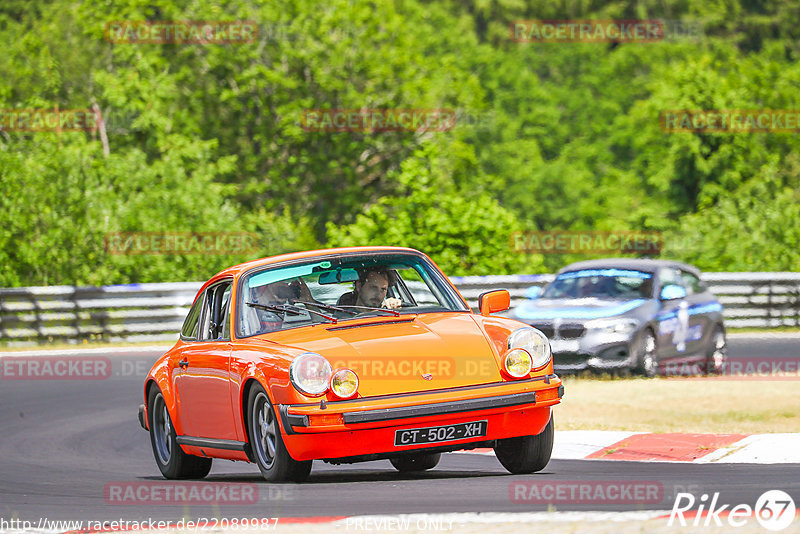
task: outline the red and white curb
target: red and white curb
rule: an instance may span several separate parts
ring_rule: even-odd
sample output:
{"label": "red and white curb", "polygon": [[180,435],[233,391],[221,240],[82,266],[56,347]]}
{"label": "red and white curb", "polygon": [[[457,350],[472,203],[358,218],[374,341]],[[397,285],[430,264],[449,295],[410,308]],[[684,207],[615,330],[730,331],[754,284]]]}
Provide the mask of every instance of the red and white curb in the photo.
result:
{"label": "red and white curb", "polygon": [[[709,463],[757,463],[761,464],[800,463],[800,433],[768,434],[753,434],[646,433],[617,431],[555,431],[552,459],[612,460]],[[492,449],[475,449],[466,453],[493,455]]]}

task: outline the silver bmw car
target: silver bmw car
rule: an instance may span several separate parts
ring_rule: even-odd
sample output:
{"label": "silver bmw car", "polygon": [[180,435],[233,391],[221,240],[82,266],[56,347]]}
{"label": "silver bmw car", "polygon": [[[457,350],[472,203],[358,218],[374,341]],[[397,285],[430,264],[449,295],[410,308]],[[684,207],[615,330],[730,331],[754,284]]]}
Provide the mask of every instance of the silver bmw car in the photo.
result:
{"label": "silver bmw car", "polygon": [[528,289],[526,301],[512,310],[511,316],[540,330],[550,339],[556,372],[587,370],[607,371],[632,370],[649,377],[673,369],[698,368],[708,373],[720,373],[728,356],[722,306],[702,281],[698,269],[676,261],[641,259],[605,259],[574,263],[561,269],[553,281],[544,287],[534,286]]}

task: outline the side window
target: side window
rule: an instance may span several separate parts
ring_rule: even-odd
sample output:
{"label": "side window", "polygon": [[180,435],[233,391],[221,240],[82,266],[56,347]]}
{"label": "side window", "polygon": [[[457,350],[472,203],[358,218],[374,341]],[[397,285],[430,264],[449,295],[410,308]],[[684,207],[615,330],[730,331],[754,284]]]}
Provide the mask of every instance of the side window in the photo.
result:
{"label": "side window", "polygon": [[[678,270],[671,268],[662,268],[659,274],[660,282],[662,288],[666,285],[672,284],[677,285],[683,287],[687,287],[683,280]],[[689,289],[690,288],[686,288],[688,293]]]}
{"label": "side window", "polygon": [[202,311],[200,323],[201,340],[209,341],[221,339],[225,340],[229,339],[229,329],[228,325],[229,317],[229,307],[231,291],[231,282],[227,281],[209,288],[206,292],[204,298],[205,304]]}
{"label": "side window", "polygon": [[219,315],[222,319],[219,326],[218,339],[225,340],[230,340],[230,319],[231,285],[229,282],[222,292],[220,310]]}
{"label": "side window", "polygon": [[681,271],[681,276],[688,293],[691,294],[696,294],[701,293],[705,291],[705,287],[698,277],[691,273],[685,271]]}
{"label": "side window", "polygon": [[205,294],[198,297],[188,313],[181,331],[181,338],[188,340],[197,340],[199,317]]}
{"label": "side window", "polygon": [[209,335],[211,320],[211,313],[213,300],[214,288],[210,288],[204,293],[202,298],[203,302],[199,323],[199,334],[197,339],[205,341],[211,339]]}

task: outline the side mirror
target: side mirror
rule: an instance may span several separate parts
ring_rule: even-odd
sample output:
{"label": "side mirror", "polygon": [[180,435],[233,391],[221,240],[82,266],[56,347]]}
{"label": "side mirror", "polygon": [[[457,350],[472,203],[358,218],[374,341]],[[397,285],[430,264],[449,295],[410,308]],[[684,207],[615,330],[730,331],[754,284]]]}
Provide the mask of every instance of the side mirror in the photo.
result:
{"label": "side mirror", "polygon": [[496,290],[481,294],[478,299],[479,303],[479,310],[481,315],[486,316],[490,315],[490,314],[507,310],[510,306],[510,294],[508,290]]}
{"label": "side mirror", "polygon": [[524,296],[528,299],[534,300],[538,298],[542,291],[542,286],[532,286],[526,290]]}
{"label": "side mirror", "polygon": [[687,295],[686,289],[681,286],[676,285],[672,284],[669,284],[662,287],[660,295],[660,300],[665,301],[685,298]]}

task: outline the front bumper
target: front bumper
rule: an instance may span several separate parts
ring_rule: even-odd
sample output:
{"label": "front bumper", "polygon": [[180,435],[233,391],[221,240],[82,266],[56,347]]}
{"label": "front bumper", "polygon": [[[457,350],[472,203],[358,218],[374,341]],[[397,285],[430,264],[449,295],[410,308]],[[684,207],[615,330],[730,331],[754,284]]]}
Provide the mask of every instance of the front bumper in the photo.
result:
{"label": "front bumper", "polygon": [[[552,405],[559,403],[563,393],[563,386],[556,374],[532,379],[412,394],[392,395],[327,403],[323,409],[319,404],[279,405],[278,409],[284,432],[284,441],[291,456],[297,460],[323,459],[330,460],[347,458],[354,461],[425,449],[435,450],[445,447],[450,450],[475,447],[474,443],[484,443],[505,438],[539,434],[550,419]],[[478,421],[487,420],[487,435],[444,442],[398,446],[394,444],[396,430],[439,426]]]}
{"label": "front bumper", "polygon": [[553,365],[556,372],[562,373],[586,370],[606,371],[633,368],[636,364],[636,353],[632,350],[634,337],[629,334],[625,335],[615,334],[589,334],[576,340],[571,350],[557,350],[559,343],[553,343]]}

